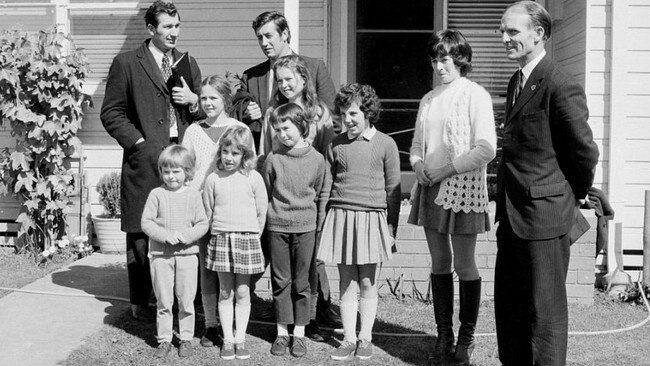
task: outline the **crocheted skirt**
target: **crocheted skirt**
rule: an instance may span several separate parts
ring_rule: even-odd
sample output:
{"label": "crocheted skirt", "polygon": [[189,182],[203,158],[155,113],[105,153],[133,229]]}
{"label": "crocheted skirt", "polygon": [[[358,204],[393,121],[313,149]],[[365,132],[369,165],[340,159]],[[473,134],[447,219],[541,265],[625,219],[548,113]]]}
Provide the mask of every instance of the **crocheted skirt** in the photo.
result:
{"label": "crocheted skirt", "polygon": [[392,248],[395,240],[390,233],[384,211],[356,211],[338,208],[333,208],[328,211],[321,234],[317,255],[318,259],[328,263],[344,264],[349,265],[379,263],[389,260],[392,256]]}
{"label": "crocheted skirt", "polygon": [[265,268],[264,256],[262,252],[260,241],[257,233],[223,232],[212,235],[207,247],[207,254],[205,260],[205,265],[207,269],[218,272],[227,272],[239,274],[254,274],[264,272]]}
{"label": "crocheted skirt", "polygon": [[414,194],[411,198],[411,209],[408,220],[408,223],[431,229],[443,234],[473,234],[482,233],[490,230],[490,221],[488,212],[478,213],[474,211],[467,213],[462,211],[456,212],[445,208],[433,202],[438,194],[440,187],[440,183],[437,183],[429,187],[424,187],[420,185],[414,190]]}

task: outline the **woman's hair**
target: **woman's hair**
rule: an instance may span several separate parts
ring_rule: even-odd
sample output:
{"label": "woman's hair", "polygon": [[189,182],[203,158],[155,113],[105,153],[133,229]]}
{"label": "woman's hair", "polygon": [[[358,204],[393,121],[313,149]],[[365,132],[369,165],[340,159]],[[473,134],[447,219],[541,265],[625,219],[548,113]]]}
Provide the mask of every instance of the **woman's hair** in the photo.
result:
{"label": "woman's hair", "polygon": [[295,125],[300,132],[302,137],[304,138],[308,136],[310,130],[309,127],[309,121],[305,117],[303,109],[298,105],[294,103],[288,103],[284,104],[273,110],[270,116],[270,121],[272,127],[284,121],[288,120]]}
{"label": "woman's hair", "polygon": [[232,111],[232,106],[233,88],[230,81],[225,77],[220,75],[211,75],[204,78],[201,84],[201,87],[206,86],[210,86],[216,90],[219,94],[224,102],[224,111],[228,114]]}
{"label": "woman's hair", "polygon": [[182,168],[185,172],[186,178],[186,182],[191,180],[194,178],[195,168],[195,153],[181,145],[173,144],[166,147],[161,153],[158,159],[158,169],[161,176],[163,168]]}
{"label": "woman's hair", "polygon": [[507,7],[506,12],[512,10],[523,12],[529,16],[530,24],[531,27],[542,27],[544,31],[544,40],[548,40],[551,36],[552,24],[552,18],[546,9],[539,3],[532,1],[520,1],[515,3],[514,3]]}
{"label": "woman's hair", "polygon": [[[304,85],[301,97],[304,108],[305,117],[310,121],[314,121],[319,118],[323,112],[321,108],[322,104],[317,94],[312,77],[303,59],[297,55],[287,55],[289,56],[280,57],[273,65],[274,74],[277,81],[278,70],[282,68],[290,69],[296,78],[300,77],[304,80]],[[272,105],[275,106],[286,104],[288,100],[281,92],[278,87],[272,98]]]}
{"label": "woman's hair", "polygon": [[217,168],[220,170],[224,169],[221,159],[221,153],[223,148],[228,147],[233,147],[242,152],[241,170],[248,172],[255,168],[256,164],[256,156],[253,149],[253,141],[251,133],[248,127],[237,125],[233,125],[227,129],[218,141],[217,151],[215,160]]}
{"label": "woman's hair", "polygon": [[348,83],[343,85],[337,94],[334,102],[336,115],[341,115],[341,108],[348,108],[354,102],[358,103],[360,110],[364,113],[366,120],[367,118],[371,127],[378,121],[380,112],[380,102],[375,90],[370,85],[366,85],[355,83]]}
{"label": "woman's hair", "polygon": [[471,70],[472,51],[471,47],[460,31],[447,29],[436,32],[430,37],[427,44],[427,52],[431,59],[435,59],[450,56],[453,60],[454,64],[460,68],[460,76],[466,76]]}

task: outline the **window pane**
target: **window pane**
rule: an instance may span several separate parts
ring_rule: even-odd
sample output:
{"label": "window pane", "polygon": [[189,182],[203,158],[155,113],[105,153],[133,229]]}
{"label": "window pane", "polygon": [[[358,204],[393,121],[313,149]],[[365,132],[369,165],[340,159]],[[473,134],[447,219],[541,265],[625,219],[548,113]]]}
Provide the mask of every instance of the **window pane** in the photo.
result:
{"label": "window pane", "polygon": [[430,33],[413,33],[401,34],[379,33],[357,33],[357,59],[356,76],[359,83],[372,85],[382,99],[419,99],[432,88],[432,71],[425,48]]}
{"label": "window pane", "polygon": [[384,0],[357,0],[357,29],[399,29],[403,30],[414,29],[429,29],[433,30],[433,6],[434,1],[428,0],[410,0],[406,1]]}

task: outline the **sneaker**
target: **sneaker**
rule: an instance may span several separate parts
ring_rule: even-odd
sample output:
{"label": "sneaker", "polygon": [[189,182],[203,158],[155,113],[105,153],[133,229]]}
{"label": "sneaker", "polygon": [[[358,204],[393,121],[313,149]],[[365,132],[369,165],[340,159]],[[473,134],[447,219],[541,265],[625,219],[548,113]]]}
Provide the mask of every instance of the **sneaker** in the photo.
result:
{"label": "sneaker", "polygon": [[252,356],[251,355],[250,351],[245,347],[245,343],[243,342],[241,343],[236,343],[235,346],[235,357],[238,359],[248,359]]}
{"label": "sneaker", "polygon": [[178,350],[179,357],[188,357],[192,355],[193,355],[194,351],[191,342],[188,340],[182,340],[179,345]]}
{"label": "sneaker", "polygon": [[372,357],[372,353],[373,347],[370,341],[368,341],[363,339],[359,339],[357,343],[355,354],[356,357],[362,360],[364,360],[368,359]]}
{"label": "sneaker", "polygon": [[231,360],[235,359],[236,355],[235,354],[234,344],[230,342],[224,342],[221,349],[220,353],[220,357],[223,359],[227,360]]}
{"label": "sneaker", "polygon": [[354,354],[356,350],[356,344],[349,342],[344,340],[339,346],[330,356],[333,360],[345,360],[350,356]]}
{"label": "sneaker", "polygon": [[218,344],[218,342],[220,335],[219,328],[215,327],[210,327],[206,329],[205,330],[203,335],[201,338],[200,342],[201,346],[206,347],[212,347]]}
{"label": "sneaker", "polygon": [[173,348],[172,344],[169,342],[160,342],[154,354],[155,358],[166,358],[170,356],[172,352]]}
{"label": "sneaker", "polygon": [[277,336],[277,337],[273,343],[271,348],[271,352],[273,355],[280,356],[285,355],[290,341],[290,337],[288,336]]}
{"label": "sneaker", "polygon": [[304,356],[307,352],[306,338],[304,337],[298,337],[294,336],[293,338],[293,342],[290,350],[292,355],[299,358]]}
{"label": "sneaker", "polygon": [[309,324],[305,327],[305,333],[306,337],[316,342],[324,342],[326,338],[324,338],[321,330],[318,324],[315,320],[311,320]]}

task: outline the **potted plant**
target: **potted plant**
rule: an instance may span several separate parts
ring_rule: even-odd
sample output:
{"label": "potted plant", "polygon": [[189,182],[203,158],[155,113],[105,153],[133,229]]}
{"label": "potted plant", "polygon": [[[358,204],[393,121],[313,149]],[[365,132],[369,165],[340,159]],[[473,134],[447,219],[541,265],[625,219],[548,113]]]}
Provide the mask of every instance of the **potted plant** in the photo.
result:
{"label": "potted plant", "polygon": [[95,233],[97,237],[98,245],[102,253],[122,253],[126,252],[126,237],[125,233],[121,231],[120,204],[120,186],[121,174],[114,171],[101,177],[97,184],[96,189],[99,194],[99,199],[104,207],[105,214],[101,215],[93,215],[92,220]]}

